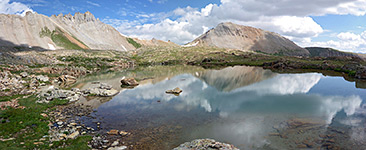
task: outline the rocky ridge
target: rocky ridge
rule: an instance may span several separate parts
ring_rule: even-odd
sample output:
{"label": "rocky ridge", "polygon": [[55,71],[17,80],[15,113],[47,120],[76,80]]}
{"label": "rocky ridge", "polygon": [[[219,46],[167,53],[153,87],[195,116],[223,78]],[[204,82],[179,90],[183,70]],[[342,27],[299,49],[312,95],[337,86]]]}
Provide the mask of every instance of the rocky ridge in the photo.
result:
{"label": "rocky ridge", "polygon": [[61,14],[57,15],[53,15],[50,17],[28,11],[24,17],[17,15],[0,14],[0,32],[0,44],[1,47],[23,47],[37,49],[62,49],[69,48],[73,48],[78,47],[82,49],[88,49],[111,50],[109,49],[124,51],[136,49],[135,47],[128,42],[125,36],[121,35],[118,31],[111,26],[104,23],[94,17],[94,15],[89,12],[83,13],[76,13],[74,16],[70,14],[65,15]]}
{"label": "rocky ridge", "polygon": [[247,26],[238,25],[230,22],[227,22],[218,24],[215,28],[208,31],[196,39],[186,45],[187,46],[217,47],[222,48],[243,50],[244,51],[253,51],[271,54],[285,55],[294,56],[308,56],[309,52],[305,49],[298,46],[293,42],[282,36],[276,33],[271,32],[260,29]]}

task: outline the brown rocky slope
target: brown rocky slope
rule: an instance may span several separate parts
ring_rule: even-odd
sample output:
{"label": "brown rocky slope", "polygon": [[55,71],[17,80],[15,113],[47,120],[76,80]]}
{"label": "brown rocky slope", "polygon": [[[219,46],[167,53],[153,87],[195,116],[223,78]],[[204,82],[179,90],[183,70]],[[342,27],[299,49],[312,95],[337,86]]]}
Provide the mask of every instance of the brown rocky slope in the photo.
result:
{"label": "brown rocky slope", "polygon": [[57,16],[53,15],[50,17],[28,11],[24,17],[17,15],[0,14],[0,47],[7,47],[15,46],[22,47],[37,47],[45,49],[84,49],[117,50],[126,51],[135,49],[135,47],[127,41],[126,37],[122,35],[115,29],[111,26],[104,23],[94,17],[94,15],[89,12],[83,13],[76,13],[73,17],[71,14],[65,15],[61,14]]}
{"label": "brown rocky slope", "polygon": [[266,53],[271,54],[285,55],[292,56],[308,56],[309,54],[308,50],[300,47],[293,42],[286,38],[276,33],[271,32],[260,29],[247,26],[238,25],[230,22],[227,22],[218,24],[215,28],[208,31],[190,43],[186,45],[194,46],[213,47],[236,49],[246,51],[253,51]]}

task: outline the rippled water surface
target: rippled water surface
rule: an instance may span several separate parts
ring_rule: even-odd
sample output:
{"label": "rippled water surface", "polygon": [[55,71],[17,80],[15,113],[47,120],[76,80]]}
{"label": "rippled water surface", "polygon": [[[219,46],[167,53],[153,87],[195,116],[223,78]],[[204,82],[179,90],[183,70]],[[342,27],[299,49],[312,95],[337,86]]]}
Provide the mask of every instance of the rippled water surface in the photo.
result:
{"label": "rippled water surface", "polygon": [[[96,80],[108,83],[121,90],[120,94],[112,98],[96,101],[87,101],[97,110],[93,115],[101,124],[102,130],[118,129],[127,131],[132,133],[129,137],[125,137],[125,141],[131,142],[138,147],[156,149],[168,149],[173,148],[184,142],[200,138],[212,138],[219,141],[230,143],[242,149],[328,149],[366,149],[365,121],[366,109],[364,102],[366,95],[366,89],[355,88],[355,83],[347,81],[341,77],[331,77],[316,73],[280,74],[262,68],[241,66],[231,67],[218,70],[206,70],[201,68],[185,66],[172,66],[166,67],[160,66],[122,72],[118,74],[113,74],[87,79],[78,86],[84,87]],[[119,79],[123,76],[131,76],[141,80],[140,85],[132,89],[124,89],[120,87]],[[184,91],[178,96],[168,94],[164,91],[180,87]],[[85,122],[91,125],[96,123],[89,120]]]}

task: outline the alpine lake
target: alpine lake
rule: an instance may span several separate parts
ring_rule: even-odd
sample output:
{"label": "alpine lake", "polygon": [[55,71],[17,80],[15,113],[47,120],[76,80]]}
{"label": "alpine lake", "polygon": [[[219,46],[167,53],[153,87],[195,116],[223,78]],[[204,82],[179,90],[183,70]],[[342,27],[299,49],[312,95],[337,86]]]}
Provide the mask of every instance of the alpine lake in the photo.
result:
{"label": "alpine lake", "polygon": [[[232,144],[241,149],[259,149],[268,150],[276,149],[280,150],[287,149],[366,149],[366,88],[366,82],[360,81],[347,81],[341,74],[333,73],[300,72],[292,73],[277,73],[258,67],[238,66],[216,69],[205,69],[201,67],[189,66],[151,66],[92,76],[81,78],[74,87],[85,89],[97,81],[111,85],[116,89],[120,90],[119,94],[113,97],[106,97],[102,98],[92,97],[78,102],[92,107],[94,111],[88,116],[80,116],[80,121],[88,126],[95,128],[102,134],[114,129],[131,133],[123,138],[124,142],[133,144],[137,149],[171,149],[183,143],[202,138],[209,138],[218,141]],[[123,76],[136,78],[141,85],[126,88],[121,86],[120,80]],[[178,87],[184,91],[179,95],[168,94],[164,92]]]}

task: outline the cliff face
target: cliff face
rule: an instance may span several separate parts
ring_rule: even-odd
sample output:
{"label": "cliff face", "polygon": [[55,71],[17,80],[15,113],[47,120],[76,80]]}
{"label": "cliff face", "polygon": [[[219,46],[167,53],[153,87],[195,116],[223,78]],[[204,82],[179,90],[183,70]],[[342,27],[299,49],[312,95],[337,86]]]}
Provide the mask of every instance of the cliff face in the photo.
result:
{"label": "cliff face", "polygon": [[266,53],[273,54],[285,55],[296,56],[308,56],[309,52],[305,49],[298,46],[294,43],[286,38],[278,34],[260,29],[247,26],[238,25],[229,22],[218,24],[215,28],[208,31],[187,45],[194,46],[211,46],[215,47],[224,48],[244,50],[244,51],[248,50]]}
{"label": "cliff face", "polygon": [[48,17],[40,14],[28,12],[24,17],[16,15],[10,15],[0,14],[0,46],[10,46],[39,47],[45,49],[89,49],[112,50],[120,50],[122,51],[135,49],[136,48],[126,41],[128,40],[115,29],[109,25],[105,24],[98,19],[97,19],[89,12],[83,13],[77,13],[73,16],[69,14]]}

